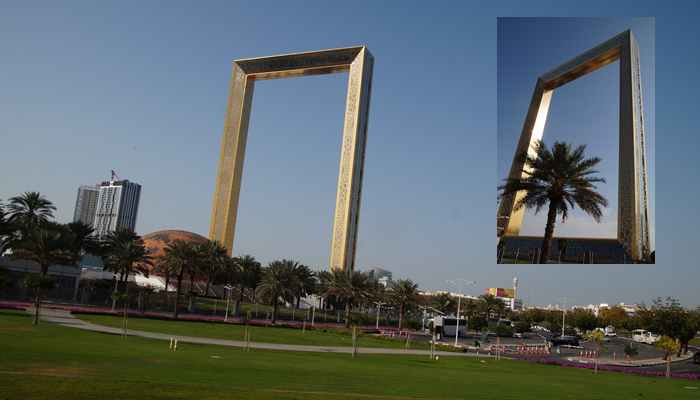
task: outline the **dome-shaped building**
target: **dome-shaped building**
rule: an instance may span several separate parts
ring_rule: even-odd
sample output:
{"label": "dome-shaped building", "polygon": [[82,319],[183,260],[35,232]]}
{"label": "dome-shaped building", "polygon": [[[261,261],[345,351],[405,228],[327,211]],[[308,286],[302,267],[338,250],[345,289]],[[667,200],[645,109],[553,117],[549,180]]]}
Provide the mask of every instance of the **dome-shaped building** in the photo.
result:
{"label": "dome-shaped building", "polygon": [[150,233],[143,236],[144,244],[153,260],[155,265],[159,259],[165,255],[165,248],[173,242],[177,240],[199,244],[205,243],[208,239],[198,234],[192,232],[180,230],[162,230]]}

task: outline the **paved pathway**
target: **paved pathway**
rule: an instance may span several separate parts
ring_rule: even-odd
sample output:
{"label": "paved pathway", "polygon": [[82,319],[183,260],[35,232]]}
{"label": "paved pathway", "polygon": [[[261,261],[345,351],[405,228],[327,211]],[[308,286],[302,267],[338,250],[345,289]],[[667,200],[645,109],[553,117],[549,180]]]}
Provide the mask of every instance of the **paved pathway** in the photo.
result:
{"label": "paved pathway", "polygon": [[[74,317],[69,311],[54,309],[42,308],[40,318],[44,321],[58,324],[64,326],[96,332],[120,335],[124,333],[122,329],[87,322]],[[246,343],[242,341],[186,336],[174,335],[127,329],[127,335],[169,341],[173,338],[183,343],[203,344],[233,347],[245,347]],[[257,349],[329,353],[344,353],[349,354],[353,351],[351,347],[333,346],[317,346],[250,342],[248,347]],[[429,356],[430,352],[426,350],[359,347],[357,351],[361,354],[387,354],[410,355],[422,355]],[[476,354],[455,352],[435,351],[435,355],[443,356],[476,357]],[[491,357],[487,354],[481,354],[480,357]],[[34,309],[27,309],[29,313]]]}

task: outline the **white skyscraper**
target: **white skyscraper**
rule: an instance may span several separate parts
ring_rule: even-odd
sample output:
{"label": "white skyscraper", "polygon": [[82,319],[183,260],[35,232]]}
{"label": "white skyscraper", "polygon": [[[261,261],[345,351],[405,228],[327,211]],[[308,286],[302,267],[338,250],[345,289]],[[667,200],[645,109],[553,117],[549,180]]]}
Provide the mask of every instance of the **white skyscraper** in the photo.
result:
{"label": "white skyscraper", "polygon": [[99,191],[94,222],[93,227],[98,238],[102,238],[109,233],[119,229],[126,228],[134,230],[136,224],[141,188],[139,184],[125,180],[112,180],[107,182],[103,182],[98,186]]}
{"label": "white skyscraper", "polygon": [[99,190],[97,186],[80,186],[78,190],[75,206],[73,222],[81,222],[87,225],[91,226],[94,224],[98,195]]}

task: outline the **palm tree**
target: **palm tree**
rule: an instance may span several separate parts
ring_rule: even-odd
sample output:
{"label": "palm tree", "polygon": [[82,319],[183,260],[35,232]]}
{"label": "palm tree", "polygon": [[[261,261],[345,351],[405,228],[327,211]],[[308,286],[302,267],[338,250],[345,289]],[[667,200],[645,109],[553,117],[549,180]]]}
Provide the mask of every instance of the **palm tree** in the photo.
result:
{"label": "palm tree", "polygon": [[10,198],[9,203],[6,207],[6,211],[8,216],[8,221],[16,226],[21,232],[25,233],[32,228],[52,220],[54,216],[53,213],[56,209],[53,203],[43,196],[38,192],[25,192],[24,194]]}
{"label": "palm tree", "polygon": [[341,302],[345,303],[345,326],[350,328],[350,313],[352,306],[363,302],[372,297],[372,287],[371,280],[367,274],[357,271],[347,271],[338,269],[334,269],[329,272],[322,274],[323,286],[325,287],[324,296],[330,296],[334,297]]}
{"label": "palm tree", "polygon": [[293,300],[295,293],[295,289],[297,286],[296,277],[294,270],[298,267],[298,263],[293,260],[284,260],[271,262],[264,272],[260,287],[261,292],[270,295],[273,307],[272,318],[272,325],[276,322],[279,300],[281,298],[285,301]]}
{"label": "palm tree", "polygon": [[441,293],[434,296],[431,300],[431,304],[433,308],[445,314],[448,314],[455,311],[456,307],[456,303],[454,299],[447,293]]}
{"label": "palm tree", "polygon": [[38,279],[30,279],[30,285],[34,291],[34,304],[35,310],[33,324],[39,324],[39,311],[41,304],[41,290],[50,287],[51,280],[47,277],[49,266],[58,264],[69,265],[78,263],[80,256],[75,250],[75,239],[72,233],[66,226],[51,222],[43,222],[36,225],[24,226],[22,235],[13,239],[9,245],[12,251],[11,258],[32,261],[39,265],[40,269]]}
{"label": "palm tree", "polygon": [[656,347],[664,351],[664,359],[666,362],[666,378],[670,378],[671,372],[671,366],[672,354],[676,353],[680,350],[680,345],[678,340],[667,336],[662,336],[655,344]]}
{"label": "palm tree", "polygon": [[168,307],[169,301],[169,294],[168,289],[170,285],[171,280],[174,276],[175,272],[175,268],[167,257],[161,257],[154,260],[154,270],[157,274],[161,275],[164,279],[165,295],[165,299],[166,307]]}
{"label": "palm tree", "polygon": [[593,218],[596,222],[600,222],[602,215],[602,208],[608,205],[607,200],[596,191],[598,182],[604,183],[605,179],[593,176],[599,172],[593,168],[601,162],[599,157],[584,158],[585,144],[572,150],[571,145],[561,142],[555,142],[550,151],[541,140],[534,145],[536,155],[521,154],[520,158],[524,161],[524,165],[521,178],[507,178],[505,184],[499,187],[501,198],[515,196],[518,192],[525,191],[525,195],[514,204],[514,211],[523,208],[534,209],[536,214],[548,204],[547,222],[538,263],[547,263],[557,215],[561,215],[562,223],[566,220],[570,208],[574,209],[576,205]]}
{"label": "palm tree", "polygon": [[205,297],[209,295],[209,290],[212,282],[218,274],[222,273],[227,267],[229,258],[226,248],[221,245],[219,241],[213,241],[209,240],[202,245],[201,248],[203,255],[202,272],[206,277]]}
{"label": "palm tree", "polygon": [[109,233],[106,237],[103,244],[103,257],[105,269],[115,274],[115,281],[112,302],[112,310],[115,311],[120,284],[124,286],[128,286],[128,277],[135,273],[141,273],[148,276],[149,268],[153,264],[152,259],[147,250],[141,237],[129,229],[120,229]]}
{"label": "palm tree", "polygon": [[499,316],[502,314],[505,308],[505,305],[503,301],[490,294],[485,294],[480,296],[481,304],[487,320],[490,319],[492,314]]}
{"label": "palm tree", "polygon": [[94,230],[91,226],[81,222],[73,222],[66,225],[68,229],[72,234],[73,241],[72,246],[73,251],[81,257],[88,253],[97,254],[99,255],[102,251],[102,245],[93,237]]}
{"label": "palm tree", "polygon": [[250,289],[254,296],[256,290],[262,279],[263,274],[261,265],[252,255],[244,255],[237,258],[236,261],[240,274],[239,279],[239,295],[235,305],[235,315],[240,317],[241,308],[241,304],[243,300],[244,293],[246,289]]}
{"label": "palm tree", "polygon": [[307,296],[315,292],[317,285],[317,281],[314,272],[306,265],[298,264],[294,270],[294,274],[296,275],[296,281],[295,294],[296,300],[295,309],[299,309],[301,298]]}
{"label": "palm tree", "polygon": [[0,256],[2,256],[8,247],[15,229],[13,225],[9,222],[9,218],[5,209],[5,205],[0,201]]}
{"label": "palm tree", "polygon": [[479,310],[479,305],[474,299],[470,298],[466,298],[462,303],[461,312],[466,318],[465,330],[470,328],[470,323],[477,314]]}
{"label": "palm tree", "polygon": [[418,285],[407,279],[392,282],[391,286],[390,297],[392,303],[399,307],[399,331],[401,331],[404,317],[406,310],[415,304],[418,298]]}
{"label": "palm tree", "polygon": [[165,249],[165,262],[169,264],[173,271],[177,280],[175,305],[174,303],[173,319],[177,319],[179,312],[179,302],[183,279],[186,274],[191,275],[196,269],[199,262],[199,254],[194,244],[180,240],[175,240],[168,245]]}

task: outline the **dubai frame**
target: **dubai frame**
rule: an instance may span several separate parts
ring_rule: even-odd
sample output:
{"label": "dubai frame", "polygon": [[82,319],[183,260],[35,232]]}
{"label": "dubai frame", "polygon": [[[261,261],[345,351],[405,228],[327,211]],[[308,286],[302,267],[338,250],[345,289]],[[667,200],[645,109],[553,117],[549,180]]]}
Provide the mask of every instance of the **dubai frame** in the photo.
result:
{"label": "dubai frame", "polygon": [[[547,115],[553,92],[557,88],[613,62],[619,60],[620,83],[619,92],[619,169],[617,238],[635,261],[647,258],[650,252],[646,147],[638,46],[632,32],[628,30],[581,54],[538,78],[509,173],[509,178],[517,179],[524,175],[524,164],[520,155],[527,151],[534,155],[533,144],[542,138]],[[521,191],[514,196],[504,197],[499,207],[497,218],[497,236],[518,236],[524,215],[524,207],[517,211],[513,210],[514,204],[526,194]]]}
{"label": "dubai frame", "polygon": [[235,231],[247,136],[255,81],[349,71],[348,87],[345,111],[330,258],[330,269],[354,270],[355,253],[361,194],[373,65],[373,58],[366,46],[355,47],[237,60],[233,62],[232,73],[213,203],[209,238],[223,244],[231,255]]}

